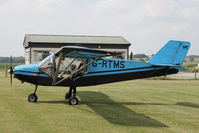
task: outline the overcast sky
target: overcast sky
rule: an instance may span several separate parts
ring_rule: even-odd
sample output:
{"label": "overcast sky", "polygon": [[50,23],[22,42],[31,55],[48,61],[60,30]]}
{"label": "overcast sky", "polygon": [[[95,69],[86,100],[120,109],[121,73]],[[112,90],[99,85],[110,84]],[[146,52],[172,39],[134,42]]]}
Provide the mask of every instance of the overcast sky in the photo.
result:
{"label": "overcast sky", "polygon": [[168,40],[179,40],[190,41],[192,45],[188,55],[193,54],[199,55],[199,0],[0,0],[0,56],[7,56],[11,55],[16,56],[24,56],[23,42],[25,34],[53,34],[76,35],[99,35],[122,36],[132,43],[132,45],[130,49],[134,54],[143,53],[150,55],[157,52]]}

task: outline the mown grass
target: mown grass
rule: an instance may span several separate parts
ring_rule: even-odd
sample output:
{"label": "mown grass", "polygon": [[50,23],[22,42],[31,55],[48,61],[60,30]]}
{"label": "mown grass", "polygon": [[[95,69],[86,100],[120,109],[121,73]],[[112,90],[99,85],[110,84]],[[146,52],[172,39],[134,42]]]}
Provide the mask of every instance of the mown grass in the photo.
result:
{"label": "mown grass", "polygon": [[80,104],[76,106],[69,106],[67,102],[64,99],[65,92],[69,89],[64,87],[39,87],[37,92],[38,98],[38,103],[27,103],[27,96],[34,91],[33,90],[34,86],[25,83],[21,84],[18,80],[14,79],[13,83],[13,87],[9,87],[9,79],[0,74],[0,132],[10,133],[14,132],[25,133],[55,133],[53,132],[65,133],[133,133],[195,133],[199,132],[199,80],[137,80],[103,85],[88,87],[78,87],[78,95],[80,99]]}

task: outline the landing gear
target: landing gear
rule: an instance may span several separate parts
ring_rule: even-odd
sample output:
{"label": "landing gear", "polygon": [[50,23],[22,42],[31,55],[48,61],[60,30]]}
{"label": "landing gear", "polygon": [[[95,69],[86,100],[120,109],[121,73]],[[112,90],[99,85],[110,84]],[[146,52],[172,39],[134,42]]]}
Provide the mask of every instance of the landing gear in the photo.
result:
{"label": "landing gear", "polygon": [[69,105],[77,105],[79,101],[77,97],[71,97],[69,100]]}
{"label": "landing gear", "polygon": [[70,98],[70,96],[71,98],[70,93],[66,93],[65,96],[65,98],[66,100]]}
{"label": "landing gear", "polygon": [[33,93],[29,95],[28,98],[28,102],[37,102],[38,97],[37,96],[37,95]]}
{"label": "landing gear", "polygon": [[71,98],[72,94],[72,88],[74,88],[70,86],[68,93],[65,94],[65,98],[66,100],[70,98]]}
{"label": "landing gear", "polygon": [[69,99],[69,105],[77,105],[79,102],[78,98],[76,96],[76,86],[74,84],[70,86],[69,91],[67,94],[66,92],[65,99]]}
{"label": "landing gear", "polygon": [[35,89],[34,93],[31,93],[28,97],[28,102],[37,102],[38,97],[37,97],[36,93],[38,85],[35,85]]}

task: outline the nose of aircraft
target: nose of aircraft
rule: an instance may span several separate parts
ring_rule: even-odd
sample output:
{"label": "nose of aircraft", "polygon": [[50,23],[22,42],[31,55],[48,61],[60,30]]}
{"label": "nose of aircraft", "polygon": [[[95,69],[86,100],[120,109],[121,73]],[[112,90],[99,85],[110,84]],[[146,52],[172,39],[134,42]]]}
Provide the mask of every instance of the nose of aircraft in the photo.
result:
{"label": "nose of aircraft", "polygon": [[15,67],[14,70],[14,74],[19,74],[20,71],[20,73],[23,72],[39,72],[39,69],[37,64],[32,64],[28,65],[20,65]]}
{"label": "nose of aircraft", "polygon": [[39,73],[39,69],[37,64],[31,64],[29,65],[20,65],[15,67],[14,70],[14,77],[18,79],[23,82],[27,82],[35,84],[37,84],[37,80],[34,78],[33,77],[37,76]]}

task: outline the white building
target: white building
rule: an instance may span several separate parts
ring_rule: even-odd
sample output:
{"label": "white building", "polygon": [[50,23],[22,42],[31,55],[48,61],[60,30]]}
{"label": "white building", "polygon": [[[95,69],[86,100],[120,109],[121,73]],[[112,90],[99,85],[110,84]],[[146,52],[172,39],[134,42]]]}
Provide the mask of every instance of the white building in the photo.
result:
{"label": "white building", "polygon": [[80,46],[103,50],[109,51],[122,52],[123,54],[119,57],[116,58],[128,59],[130,43],[127,40],[120,36],[89,36],[69,35],[47,35],[31,34],[27,34],[24,39],[24,41],[23,45],[25,49],[25,63],[28,64],[37,63],[43,59],[51,53],[49,52],[55,52],[63,46]]}

